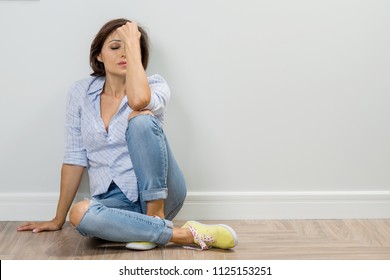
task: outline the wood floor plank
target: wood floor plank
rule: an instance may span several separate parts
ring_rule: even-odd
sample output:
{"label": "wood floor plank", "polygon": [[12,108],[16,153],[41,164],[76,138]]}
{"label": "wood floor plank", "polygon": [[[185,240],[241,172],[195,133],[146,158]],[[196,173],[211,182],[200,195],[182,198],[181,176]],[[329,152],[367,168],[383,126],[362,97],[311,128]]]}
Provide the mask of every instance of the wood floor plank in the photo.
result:
{"label": "wood floor plank", "polygon": [[294,222],[295,226],[298,235],[307,238],[323,239],[327,239],[327,235],[324,232],[316,220],[297,220],[295,221]]}
{"label": "wood floor plank", "polygon": [[75,258],[77,249],[80,243],[82,236],[79,235],[71,225],[67,222],[63,227],[62,230],[54,232],[55,235],[52,243],[47,245],[47,254],[50,256],[49,259],[66,260],[71,260]]}
{"label": "wood floor plank", "polygon": [[[225,223],[235,229],[239,238],[239,243],[236,248],[229,250],[213,249],[206,251],[200,251],[188,250],[172,243],[147,251],[135,251],[126,249],[123,243],[108,242],[97,239],[83,237],[67,222],[61,231],[34,234],[30,232],[17,232],[16,229],[20,222],[0,222],[0,259],[70,259],[91,260],[95,259],[150,260],[173,260],[178,259],[189,260],[193,259],[198,260],[273,259],[390,259],[390,219],[381,220],[261,220],[219,221],[203,221],[207,223]],[[174,221],[175,226],[181,226],[184,221]]]}
{"label": "wood floor plank", "polygon": [[6,221],[0,221],[0,235],[1,233],[6,226],[8,222]]}
{"label": "wood floor plank", "polygon": [[374,228],[383,235],[386,239],[386,240],[390,241],[390,223],[388,227],[385,222],[382,220],[367,220],[367,223],[369,223],[369,227],[372,228],[370,227]]}
{"label": "wood floor plank", "polygon": [[125,243],[120,246],[115,247],[117,248],[111,246],[107,247],[104,255],[104,259],[109,260],[162,260],[164,259],[163,254],[163,249],[161,248],[157,248],[150,250],[146,251],[142,251],[130,250],[124,247]]}
{"label": "wood floor plank", "polygon": [[378,220],[382,222],[384,226],[386,226],[390,231],[390,219],[386,219],[382,220]]}
{"label": "wood floor plank", "polygon": [[14,260],[14,257],[11,255],[0,255],[0,260]]}
{"label": "wood floor plank", "polygon": [[[137,256],[137,254],[140,252],[136,251],[134,251],[127,249],[124,247],[113,250],[115,249],[112,249],[106,250],[105,255],[105,259],[110,260],[133,260],[142,259]],[[159,260],[159,257],[153,256],[152,255],[150,259],[157,260]],[[163,254],[159,252],[158,255]],[[142,258],[145,259],[145,256]]]}
{"label": "wood floor plank", "polygon": [[183,260],[194,259],[194,251],[189,249],[184,249],[182,245],[180,245],[172,243],[168,243],[164,248],[164,260],[174,260],[181,259]]}
{"label": "wood floor plank", "polygon": [[236,254],[226,255],[226,259],[231,260],[241,260],[245,259],[252,260],[362,260],[360,259],[369,260],[386,260],[390,259],[390,253],[388,248],[369,248],[365,247],[357,248],[309,248],[305,247],[301,248],[294,248],[294,250],[287,250],[276,247],[269,251],[265,250],[256,253],[252,252],[237,252]]}
{"label": "wood floor plank", "polygon": [[345,223],[350,226],[354,222],[354,226],[350,228],[352,229],[353,227],[354,235],[359,238],[364,242],[369,245],[376,246],[384,246],[388,243],[388,239],[379,232],[377,228],[370,227],[370,224],[366,221],[368,220],[364,220],[352,221],[350,220]]}
{"label": "wood floor plank", "polygon": [[163,253],[164,249],[159,247],[152,250],[144,251],[132,251],[132,254],[130,255],[132,260],[164,260],[164,255]]}
{"label": "wood floor plank", "polygon": [[210,250],[206,252],[205,251],[201,252],[194,252],[194,256],[193,259],[196,260],[226,260],[226,252],[222,252],[210,251]]}
{"label": "wood floor plank", "polygon": [[345,221],[341,220],[324,220],[318,222],[319,226],[321,227],[323,231],[328,237],[330,241],[338,242],[339,241],[351,241],[353,238],[350,228],[345,224]]}
{"label": "wood floor plank", "polygon": [[43,260],[49,258],[50,256],[47,252],[47,245],[52,243],[55,235],[51,232],[31,233],[33,232],[24,232],[20,234],[27,235],[23,246],[18,246],[15,254],[14,258],[20,260],[39,259]]}
{"label": "wood floor plank", "polygon": [[101,247],[105,247],[104,259],[111,260],[164,260],[164,247],[157,247],[151,250],[143,251],[132,250],[125,247],[126,243],[122,243],[108,242],[102,241]]}
{"label": "wood floor plank", "polygon": [[15,259],[15,256],[22,245],[26,243],[28,239],[27,239],[31,234],[31,232],[17,232],[17,230],[16,230],[20,223],[18,222],[7,222],[1,233],[0,238],[0,255],[10,256],[13,259]]}
{"label": "wood floor plank", "polygon": [[126,249],[119,249],[119,248],[116,250],[108,250],[105,252],[104,259],[107,260],[136,260],[137,258],[137,257],[133,255],[136,253],[130,251]]}
{"label": "wood floor plank", "polygon": [[96,238],[92,238],[82,237],[80,240],[79,244],[76,249],[74,259],[77,260],[100,260],[105,258],[105,254],[106,248],[104,247],[105,241]]}
{"label": "wood floor plank", "polygon": [[266,224],[267,228],[272,230],[273,231],[282,231],[288,233],[295,233],[296,231],[296,227],[295,225],[296,221],[294,220],[267,220],[269,221],[265,221],[265,226]]}

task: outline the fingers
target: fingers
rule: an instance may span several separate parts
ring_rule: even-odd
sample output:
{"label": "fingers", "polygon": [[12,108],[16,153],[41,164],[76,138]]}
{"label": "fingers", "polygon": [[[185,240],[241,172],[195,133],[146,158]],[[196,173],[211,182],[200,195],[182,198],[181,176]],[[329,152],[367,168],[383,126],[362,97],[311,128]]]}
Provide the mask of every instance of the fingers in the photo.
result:
{"label": "fingers", "polygon": [[138,28],[138,24],[134,21],[130,22],[128,22],[124,25],[121,27],[120,28],[128,29],[130,31],[137,33],[139,32]]}
{"label": "fingers", "polygon": [[17,231],[30,231],[37,232],[39,231],[38,226],[38,224],[37,223],[29,222],[27,223],[25,223],[21,225],[17,228]]}
{"label": "fingers", "polygon": [[134,22],[128,22],[120,27],[118,27],[116,31],[117,31],[120,37],[126,41],[128,41],[125,39],[137,38],[135,39],[140,39],[141,35],[141,34],[139,31],[137,23],[133,21]]}
{"label": "fingers", "polygon": [[31,231],[34,233],[36,233],[48,230],[55,230],[55,228],[50,226],[50,224],[48,223],[41,223],[30,222],[23,224],[17,228],[17,231]]}

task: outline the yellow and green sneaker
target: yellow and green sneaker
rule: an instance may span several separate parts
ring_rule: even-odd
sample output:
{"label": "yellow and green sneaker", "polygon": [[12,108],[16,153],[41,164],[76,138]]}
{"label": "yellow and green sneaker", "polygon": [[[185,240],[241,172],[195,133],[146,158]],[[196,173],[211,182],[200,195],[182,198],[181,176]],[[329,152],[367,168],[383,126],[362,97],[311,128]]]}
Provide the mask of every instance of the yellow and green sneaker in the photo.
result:
{"label": "yellow and green sneaker", "polygon": [[194,237],[194,242],[201,247],[201,250],[209,249],[213,247],[223,249],[229,249],[234,247],[238,244],[238,239],[236,234],[234,230],[230,227],[224,224],[210,225],[203,224],[195,221],[187,221],[181,228],[188,228],[191,232]]}

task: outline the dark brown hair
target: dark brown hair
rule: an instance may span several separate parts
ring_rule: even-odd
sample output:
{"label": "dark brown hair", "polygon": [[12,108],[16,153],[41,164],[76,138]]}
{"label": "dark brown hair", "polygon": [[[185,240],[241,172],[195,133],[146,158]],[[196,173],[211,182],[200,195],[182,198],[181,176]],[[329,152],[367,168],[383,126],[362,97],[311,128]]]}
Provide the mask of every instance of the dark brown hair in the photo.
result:
{"label": "dark brown hair", "polygon": [[[90,76],[105,76],[105,71],[104,64],[97,59],[97,58],[101,52],[104,43],[108,36],[118,28],[131,21],[123,18],[118,18],[120,19],[115,19],[108,22],[102,27],[95,37],[91,45],[90,52],[90,65],[93,71]],[[138,26],[138,28],[141,34],[140,42],[141,52],[141,57],[143,68],[146,70],[148,64],[149,56],[149,41],[148,36],[146,32],[142,27]]]}

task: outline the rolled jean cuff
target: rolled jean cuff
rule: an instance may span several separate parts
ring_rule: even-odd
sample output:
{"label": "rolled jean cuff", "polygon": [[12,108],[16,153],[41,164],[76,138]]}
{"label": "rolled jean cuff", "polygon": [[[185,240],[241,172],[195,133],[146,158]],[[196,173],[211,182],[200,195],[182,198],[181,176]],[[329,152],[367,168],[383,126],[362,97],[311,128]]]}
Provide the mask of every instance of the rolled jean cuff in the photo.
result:
{"label": "rolled jean cuff", "polygon": [[168,243],[172,237],[173,231],[173,224],[171,221],[167,220],[163,220],[165,223],[165,227],[163,231],[160,236],[156,242],[156,243],[160,245],[164,245]]}
{"label": "rolled jean cuff", "polygon": [[151,190],[147,190],[143,191],[140,193],[142,202],[143,201],[148,201],[157,200],[166,199],[168,195],[168,190],[167,188],[163,188],[161,189]]}

